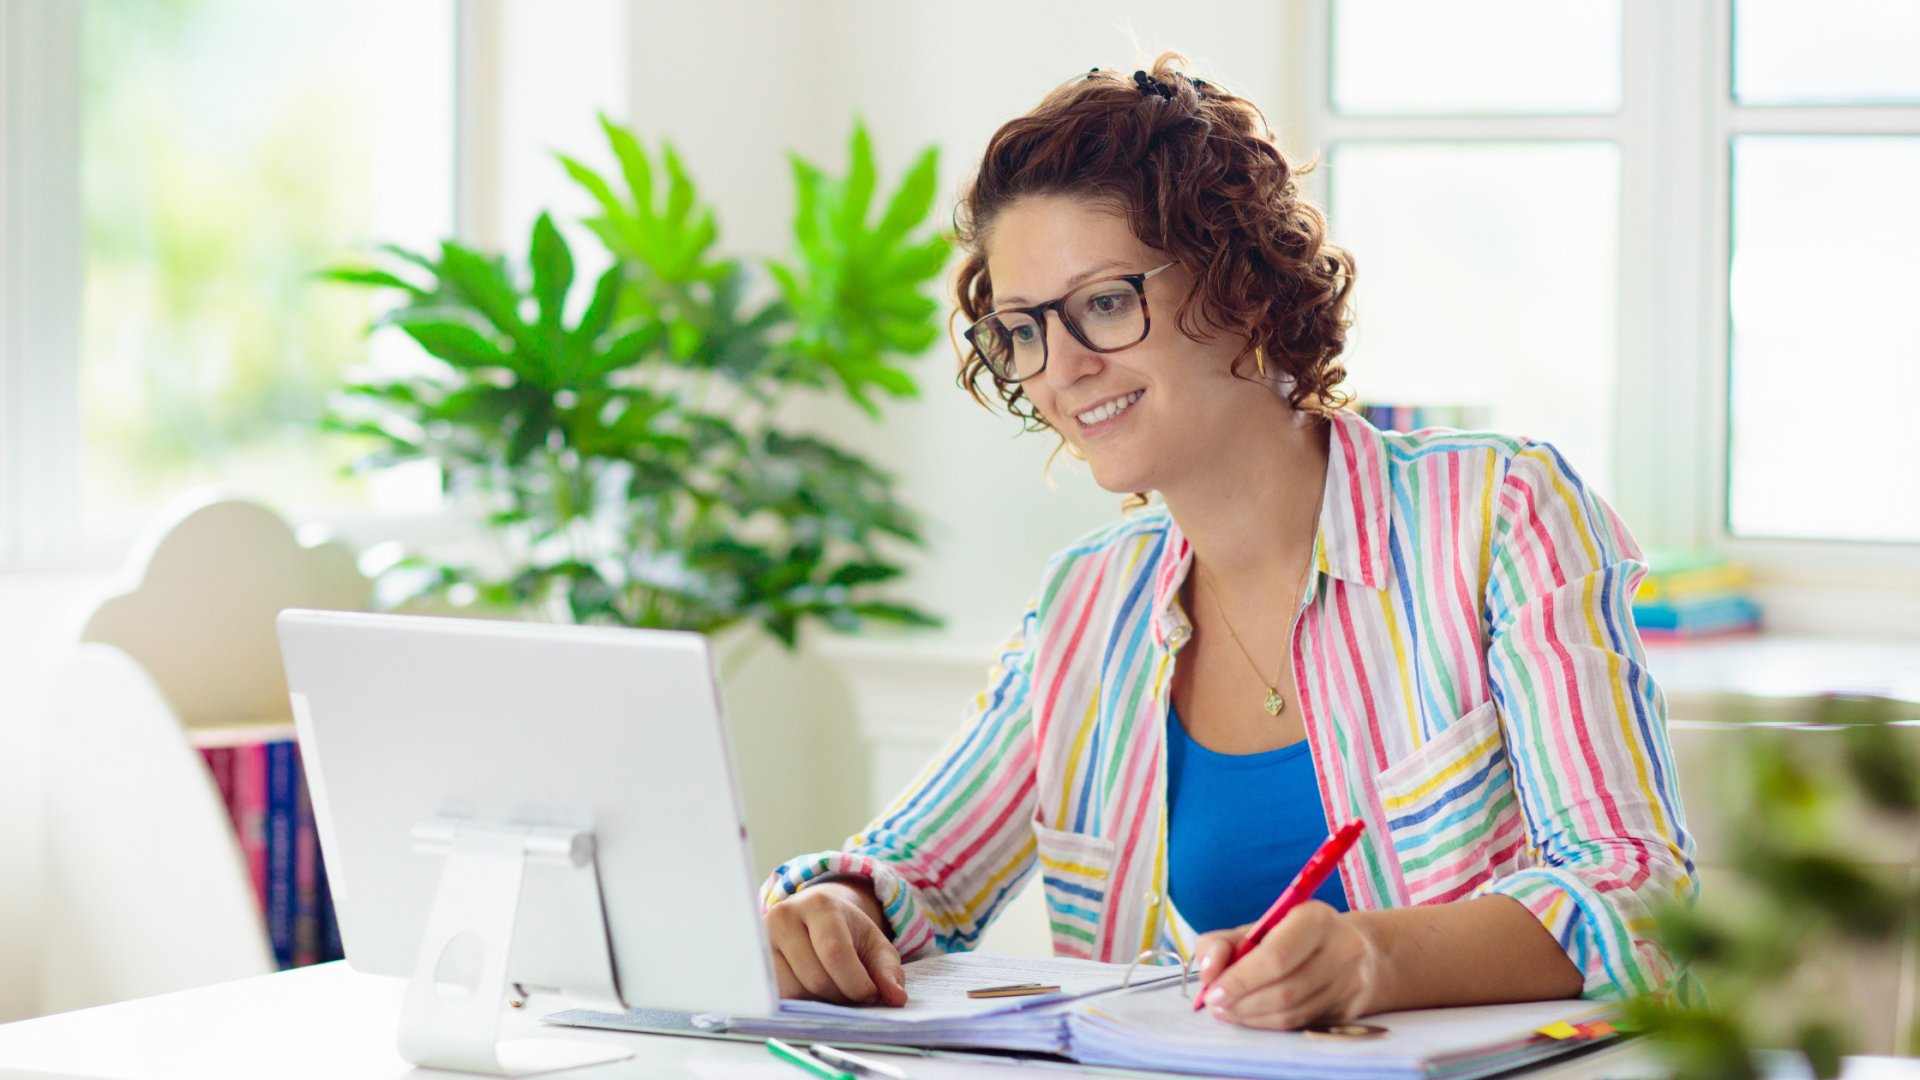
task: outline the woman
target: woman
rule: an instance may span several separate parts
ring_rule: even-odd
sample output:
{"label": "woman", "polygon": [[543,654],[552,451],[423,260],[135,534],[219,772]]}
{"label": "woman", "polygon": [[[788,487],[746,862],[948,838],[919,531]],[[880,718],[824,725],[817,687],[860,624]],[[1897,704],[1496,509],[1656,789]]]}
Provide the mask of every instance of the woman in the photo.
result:
{"label": "woman", "polygon": [[[767,921],[783,995],[903,1004],[899,959],[972,948],[999,907],[1038,869],[1059,954],[1123,963],[1156,946],[1195,955],[1213,1014],[1239,1024],[1282,1029],[1395,1009],[1643,992],[1668,982],[1672,964],[1650,937],[1650,909],[1695,889],[1659,695],[1628,612],[1645,567],[1623,524],[1546,443],[1459,431],[1383,434],[1340,406],[1346,304],[1354,275],[1249,102],[1179,72],[1170,53],[1129,81],[1099,70],[1064,86],[995,135],[960,207],[959,305],[971,324],[961,380],[976,393],[988,378],[1011,410],[1056,433],[1106,489],[1162,499],[1056,554],[960,733],[904,795],[844,850],[789,861],[767,883]],[[1234,944],[1334,825],[1359,817],[1367,828],[1338,875],[1238,964],[1225,965]]]}

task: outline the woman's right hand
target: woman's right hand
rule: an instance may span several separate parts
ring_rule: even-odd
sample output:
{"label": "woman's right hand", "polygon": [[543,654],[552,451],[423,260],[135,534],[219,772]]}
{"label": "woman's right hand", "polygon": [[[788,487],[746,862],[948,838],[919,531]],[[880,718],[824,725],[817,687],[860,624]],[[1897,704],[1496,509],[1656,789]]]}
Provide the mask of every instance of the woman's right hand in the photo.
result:
{"label": "woman's right hand", "polygon": [[765,914],[780,997],[818,1000],[838,1004],[881,1004],[897,1007],[908,1001],[900,957],[884,929],[886,919],[867,878],[849,878],[815,883],[771,907]]}

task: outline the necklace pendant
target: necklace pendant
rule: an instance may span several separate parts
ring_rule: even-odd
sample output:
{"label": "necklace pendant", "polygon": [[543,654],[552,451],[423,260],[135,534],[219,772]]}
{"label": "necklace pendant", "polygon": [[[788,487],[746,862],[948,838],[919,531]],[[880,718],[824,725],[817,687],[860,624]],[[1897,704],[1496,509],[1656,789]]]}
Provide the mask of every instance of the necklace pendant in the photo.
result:
{"label": "necklace pendant", "polygon": [[1282,712],[1285,706],[1284,700],[1275,690],[1270,690],[1263,703],[1264,708],[1270,715],[1277,716]]}

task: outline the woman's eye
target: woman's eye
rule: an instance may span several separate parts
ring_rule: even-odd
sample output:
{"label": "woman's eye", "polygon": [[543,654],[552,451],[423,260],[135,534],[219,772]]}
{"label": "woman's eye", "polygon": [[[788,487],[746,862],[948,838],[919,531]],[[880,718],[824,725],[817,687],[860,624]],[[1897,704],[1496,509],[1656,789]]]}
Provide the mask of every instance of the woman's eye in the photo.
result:
{"label": "woman's eye", "polygon": [[1111,317],[1128,313],[1134,307],[1134,297],[1131,291],[1118,291],[1098,294],[1088,299],[1086,307],[1088,316]]}
{"label": "woman's eye", "polygon": [[1009,329],[1009,335],[1016,344],[1030,344],[1035,338],[1035,328],[1030,324]]}

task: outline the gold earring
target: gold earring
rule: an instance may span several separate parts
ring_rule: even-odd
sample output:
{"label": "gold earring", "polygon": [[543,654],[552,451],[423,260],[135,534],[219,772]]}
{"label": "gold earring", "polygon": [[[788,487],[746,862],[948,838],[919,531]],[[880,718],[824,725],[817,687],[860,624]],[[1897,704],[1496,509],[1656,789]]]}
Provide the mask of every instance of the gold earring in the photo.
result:
{"label": "gold earring", "polygon": [[1263,380],[1267,377],[1267,374],[1264,362],[1264,353],[1262,348],[1256,347],[1255,351],[1257,368],[1260,376]]}

